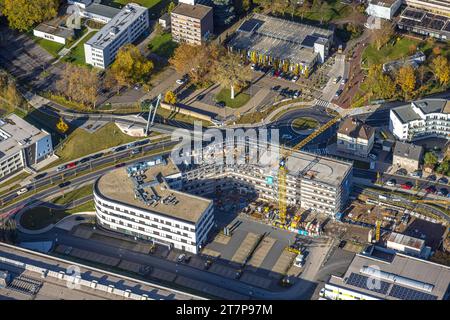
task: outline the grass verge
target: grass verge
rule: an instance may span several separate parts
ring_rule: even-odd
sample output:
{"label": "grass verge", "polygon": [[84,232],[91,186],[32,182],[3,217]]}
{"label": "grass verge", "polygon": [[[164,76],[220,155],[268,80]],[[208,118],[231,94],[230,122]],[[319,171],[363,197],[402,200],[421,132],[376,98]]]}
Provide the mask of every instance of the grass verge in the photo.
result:
{"label": "grass verge", "polygon": [[220,92],[216,95],[216,100],[219,102],[224,102],[227,107],[234,108],[239,108],[246,104],[250,99],[250,95],[243,93],[242,92],[235,95],[234,99],[231,99],[230,91],[231,90],[226,88],[222,88]]}

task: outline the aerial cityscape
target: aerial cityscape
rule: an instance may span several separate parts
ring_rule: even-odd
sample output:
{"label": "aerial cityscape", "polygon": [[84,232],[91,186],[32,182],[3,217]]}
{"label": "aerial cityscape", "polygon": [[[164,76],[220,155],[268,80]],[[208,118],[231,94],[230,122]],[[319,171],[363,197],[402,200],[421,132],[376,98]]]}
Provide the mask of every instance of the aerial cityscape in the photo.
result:
{"label": "aerial cityscape", "polygon": [[[179,301],[176,315],[275,315],[275,300],[450,300],[450,0],[0,0],[0,300],[114,300]],[[193,305],[221,300],[221,310]]]}

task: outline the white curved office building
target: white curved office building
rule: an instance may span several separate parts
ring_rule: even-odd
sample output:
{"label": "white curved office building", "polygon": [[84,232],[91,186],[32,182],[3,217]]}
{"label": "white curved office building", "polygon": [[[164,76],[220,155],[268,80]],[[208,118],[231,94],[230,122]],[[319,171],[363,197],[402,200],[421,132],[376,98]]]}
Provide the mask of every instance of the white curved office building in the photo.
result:
{"label": "white curved office building", "polygon": [[172,180],[176,183],[180,175],[176,165],[161,158],[156,158],[155,160],[125,168],[119,168],[111,171],[99,178],[94,185],[94,198],[96,210],[96,216],[98,225],[105,229],[118,232],[190,252],[197,253],[213,225],[213,202],[208,199],[174,190],[169,185],[168,180]]}

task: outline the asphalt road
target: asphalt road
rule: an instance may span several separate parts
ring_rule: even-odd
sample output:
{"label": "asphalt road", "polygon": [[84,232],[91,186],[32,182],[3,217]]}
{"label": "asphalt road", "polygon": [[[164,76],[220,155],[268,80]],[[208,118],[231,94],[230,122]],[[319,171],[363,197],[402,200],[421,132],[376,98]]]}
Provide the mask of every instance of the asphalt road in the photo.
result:
{"label": "asphalt road", "polygon": [[[56,172],[56,168],[41,179],[26,185],[29,189],[29,193],[38,188],[61,181],[71,181],[71,184],[65,188],[60,188],[57,186],[50,188],[32,195],[31,199],[37,199],[44,198],[52,194],[72,187],[77,184],[92,180],[111,169],[111,167],[90,173],[76,179],[77,174],[94,169],[99,166],[110,163],[112,164],[122,160],[127,163],[130,163],[138,161],[137,159],[126,161],[130,156],[131,149],[123,151],[96,159],[92,159],[88,162],[81,164],[74,168],[64,170],[60,172]],[[18,197],[16,189],[2,196],[0,203],[6,204],[2,209],[2,212],[6,212],[14,207],[29,203],[30,197],[11,205],[6,205],[7,203]],[[163,141],[147,145],[142,147],[144,152],[154,150],[161,148],[168,148],[176,144],[176,141]],[[139,160],[152,158],[154,156],[149,156]]]}

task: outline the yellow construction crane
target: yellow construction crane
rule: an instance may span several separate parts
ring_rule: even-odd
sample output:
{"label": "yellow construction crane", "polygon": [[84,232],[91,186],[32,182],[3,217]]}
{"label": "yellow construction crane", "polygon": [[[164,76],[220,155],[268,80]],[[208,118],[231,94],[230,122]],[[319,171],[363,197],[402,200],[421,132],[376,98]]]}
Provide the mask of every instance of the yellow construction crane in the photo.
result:
{"label": "yellow construction crane", "polygon": [[375,231],[375,236],[376,242],[379,242],[380,240],[381,227],[382,221],[379,219],[377,219],[375,223],[376,228]]}
{"label": "yellow construction crane", "polygon": [[[287,159],[294,151],[299,150],[319,135],[325,131],[340,120],[341,116],[337,115],[332,119],[294,146],[289,149],[282,147],[280,153],[281,157],[278,174],[278,192],[279,222],[283,227],[286,222],[286,216],[287,210],[286,206],[287,202],[286,195],[286,178],[287,172],[286,163]],[[306,174],[309,170],[309,166],[303,170],[302,174]],[[312,165],[316,164],[312,161]]]}

